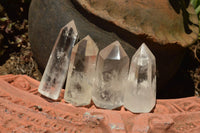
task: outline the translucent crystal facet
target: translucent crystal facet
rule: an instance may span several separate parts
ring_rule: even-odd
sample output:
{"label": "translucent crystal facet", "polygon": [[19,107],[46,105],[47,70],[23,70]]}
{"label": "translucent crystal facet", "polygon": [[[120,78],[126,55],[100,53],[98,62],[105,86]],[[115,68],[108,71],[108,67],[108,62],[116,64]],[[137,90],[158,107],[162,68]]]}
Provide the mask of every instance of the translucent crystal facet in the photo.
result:
{"label": "translucent crystal facet", "polygon": [[93,88],[92,95],[92,99],[96,106],[103,108],[112,109],[119,107],[123,104],[124,85],[124,81],[128,80],[127,79],[129,63],[129,58],[124,50],[118,41],[116,41],[111,44],[99,52],[98,59],[96,68],[96,72],[95,87]]}
{"label": "translucent crystal facet", "polygon": [[136,52],[132,58],[132,59],[130,67],[128,81],[124,97],[124,106],[129,110],[135,113],[139,113],[150,112],[153,108],[155,106],[156,98],[156,63],[154,55],[151,52],[145,44],[143,43],[139,49]]}
{"label": "translucent crystal facet", "polygon": [[72,54],[69,68],[64,98],[65,100],[66,101],[76,106],[86,105],[90,104],[91,100],[91,93],[92,89],[94,86],[95,68],[96,64],[96,60],[99,49],[98,48],[94,41],[89,37],[91,36],[88,36],[83,39],[77,44],[75,46],[72,51]]}
{"label": "translucent crystal facet", "polygon": [[73,47],[77,37],[77,30],[73,20],[72,21],[70,22],[62,28],[55,43],[54,47],[52,51],[46,67],[40,84],[38,90],[41,94],[45,96],[55,100],[58,99],[60,92],[61,89],[64,83],[68,69],[70,57],[71,55],[72,46]]}

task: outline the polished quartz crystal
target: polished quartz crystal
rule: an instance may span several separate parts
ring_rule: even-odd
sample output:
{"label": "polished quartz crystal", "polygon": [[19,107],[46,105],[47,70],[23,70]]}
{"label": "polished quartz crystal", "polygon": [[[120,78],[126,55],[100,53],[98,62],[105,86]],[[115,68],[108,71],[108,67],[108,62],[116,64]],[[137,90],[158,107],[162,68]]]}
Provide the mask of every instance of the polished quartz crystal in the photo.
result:
{"label": "polished quartz crystal", "polygon": [[124,86],[124,81],[126,81],[127,80],[129,63],[129,58],[124,50],[118,41],[116,41],[111,44],[102,50],[100,52],[98,56],[97,66],[96,67],[96,71],[95,86],[92,91],[92,99],[96,106],[103,108],[109,109],[113,109],[119,107],[124,104],[123,103],[123,97],[125,89]]}
{"label": "polished quartz crystal", "polygon": [[127,83],[127,85],[124,97],[124,106],[129,110],[135,113],[141,113],[150,112],[153,108],[155,106],[156,98],[156,63],[154,55],[152,53],[145,44],[144,42],[139,49],[136,52],[132,58],[131,64],[130,66],[129,75]]}
{"label": "polished quartz crystal", "polygon": [[77,44],[75,46],[72,51],[72,55],[71,57],[66,86],[64,98],[66,102],[70,103],[76,106],[81,106],[90,104],[91,100],[91,92],[94,85],[95,70],[96,62],[97,55],[99,50],[96,44],[91,38],[92,37],[88,36],[83,39]]}
{"label": "polished quartz crystal", "polygon": [[38,91],[43,95],[50,98],[55,100],[58,99],[60,92],[65,81],[69,65],[69,62],[71,54],[72,47],[73,47],[77,37],[77,30],[73,20],[70,22],[62,28],[58,36],[50,56],[46,67],[41,81],[39,86]]}

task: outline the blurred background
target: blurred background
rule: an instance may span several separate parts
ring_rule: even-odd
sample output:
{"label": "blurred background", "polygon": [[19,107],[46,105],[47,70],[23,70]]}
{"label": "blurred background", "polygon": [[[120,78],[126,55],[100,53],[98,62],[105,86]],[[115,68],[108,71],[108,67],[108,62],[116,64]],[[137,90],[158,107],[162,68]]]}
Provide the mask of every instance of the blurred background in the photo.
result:
{"label": "blurred background", "polygon": [[41,74],[36,63],[33,58],[33,54],[31,50],[31,44],[29,43],[28,36],[28,11],[30,4],[31,0],[0,0],[0,73],[1,75],[10,74],[25,74],[34,78],[37,80],[41,80]]}

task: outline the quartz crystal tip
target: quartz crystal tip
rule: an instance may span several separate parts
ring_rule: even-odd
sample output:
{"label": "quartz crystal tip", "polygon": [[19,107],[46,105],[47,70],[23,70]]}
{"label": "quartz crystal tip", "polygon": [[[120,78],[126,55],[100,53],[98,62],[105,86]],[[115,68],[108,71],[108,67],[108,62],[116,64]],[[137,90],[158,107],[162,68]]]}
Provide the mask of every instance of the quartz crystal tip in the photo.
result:
{"label": "quartz crystal tip", "polygon": [[92,38],[88,35],[83,39],[81,39],[87,41],[87,43],[85,55],[86,57],[91,56],[95,56],[96,57],[98,53],[99,50],[96,44]]}
{"label": "quartz crystal tip", "polygon": [[148,47],[147,47],[145,43],[142,43],[141,47],[138,49],[139,53],[141,53],[141,55],[144,55],[149,58],[155,61],[155,57]]}
{"label": "quartz crystal tip", "polygon": [[[62,45],[67,44],[67,48],[69,47],[70,52],[74,46],[75,42],[74,43],[69,43],[70,40],[68,39],[71,38],[71,41],[75,41],[73,40],[77,41],[76,40],[78,36],[78,33],[74,20],[72,20],[64,26],[62,27],[56,40],[55,44],[58,44],[59,46],[60,41],[62,40],[64,44]],[[55,48],[57,45],[54,45],[54,50]]]}
{"label": "quartz crystal tip", "polygon": [[73,29],[73,35],[75,38],[78,34],[78,33],[74,20],[71,20],[70,22],[63,27],[63,29],[66,29],[66,27],[69,31],[69,29]]}
{"label": "quartz crystal tip", "polygon": [[69,63],[70,58],[72,49],[74,45],[78,34],[74,21],[72,21],[67,24],[61,29],[57,38],[50,56],[46,67],[41,81],[39,86],[38,91],[43,95],[47,97],[55,100],[58,99],[59,95],[65,80],[67,74]]}
{"label": "quartz crystal tip", "polygon": [[128,81],[124,96],[124,106],[129,110],[135,113],[143,113],[150,112],[153,108],[155,106],[156,98],[156,64],[155,57],[146,45],[144,42],[136,52],[132,58],[130,67]]}
{"label": "quartz crystal tip", "polygon": [[116,41],[110,44],[110,45],[105,48],[106,49],[108,50],[104,50],[103,52],[103,49],[100,53],[101,55],[104,59],[119,60],[123,58],[123,57],[127,56],[126,52],[124,50],[119,42],[120,41]]}

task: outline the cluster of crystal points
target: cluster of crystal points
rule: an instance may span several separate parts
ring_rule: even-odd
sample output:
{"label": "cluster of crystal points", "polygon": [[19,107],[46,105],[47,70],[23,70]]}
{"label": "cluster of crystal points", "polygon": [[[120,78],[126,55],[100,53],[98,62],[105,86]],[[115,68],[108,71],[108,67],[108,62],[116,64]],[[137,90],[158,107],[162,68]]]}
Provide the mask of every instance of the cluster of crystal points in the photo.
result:
{"label": "cluster of crystal points", "polygon": [[136,52],[132,58],[131,63],[129,68],[129,58],[124,50],[118,41],[115,41],[99,52],[99,50],[95,42],[94,42],[89,35],[84,38],[73,47],[74,44],[77,37],[77,31],[74,22],[72,21],[65,26],[64,26],[60,32],[51,54],[41,82],[38,90],[42,94],[52,99],[57,99],[67,74],[66,88],[65,91],[64,100],[76,106],[90,105],[92,99],[95,105],[101,108],[112,109],[119,107],[123,105],[129,110],[136,113],[150,112],[155,105],[156,99],[156,66],[155,57],[144,43],[141,46]]}

